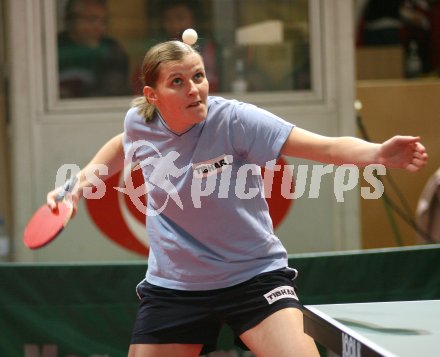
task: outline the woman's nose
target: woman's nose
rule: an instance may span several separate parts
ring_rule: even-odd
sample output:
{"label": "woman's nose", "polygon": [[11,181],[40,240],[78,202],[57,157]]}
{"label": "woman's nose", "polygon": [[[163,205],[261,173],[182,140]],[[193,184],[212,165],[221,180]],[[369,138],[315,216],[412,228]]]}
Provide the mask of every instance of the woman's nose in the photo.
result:
{"label": "woman's nose", "polygon": [[196,83],[192,81],[189,81],[189,84],[188,95],[192,95],[197,94],[199,90]]}

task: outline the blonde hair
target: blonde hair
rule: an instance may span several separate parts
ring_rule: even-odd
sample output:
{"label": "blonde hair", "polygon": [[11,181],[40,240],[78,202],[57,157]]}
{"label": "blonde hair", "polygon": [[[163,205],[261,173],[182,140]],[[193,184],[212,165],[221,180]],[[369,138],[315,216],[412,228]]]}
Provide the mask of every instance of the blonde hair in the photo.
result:
{"label": "blonde hair", "polygon": [[[156,45],[149,49],[145,56],[143,61],[141,79],[143,83],[143,86],[149,86],[153,88],[156,86],[159,76],[161,64],[173,61],[181,61],[186,56],[193,53],[201,54],[196,49],[196,48],[179,41],[168,41]],[[137,107],[140,114],[144,116],[146,122],[151,121],[156,113],[156,106],[147,102],[145,96],[135,98],[132,102],[132,107]]]}

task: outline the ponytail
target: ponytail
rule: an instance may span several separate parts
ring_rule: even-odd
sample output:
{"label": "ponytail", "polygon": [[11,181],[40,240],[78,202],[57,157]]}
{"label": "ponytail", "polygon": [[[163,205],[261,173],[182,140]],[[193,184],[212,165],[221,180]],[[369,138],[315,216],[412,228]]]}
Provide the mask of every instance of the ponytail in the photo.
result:
{"label": "ponytail", "polygon": [[145,119],[146,122],[151,122],[156,112],[156,107],[152,104],[148,103],[148,102],[144,96],[140,96],[135,98],[134,98],[131,103],[132,107],[137,107],[138,109],[138,114],[142,115]]}

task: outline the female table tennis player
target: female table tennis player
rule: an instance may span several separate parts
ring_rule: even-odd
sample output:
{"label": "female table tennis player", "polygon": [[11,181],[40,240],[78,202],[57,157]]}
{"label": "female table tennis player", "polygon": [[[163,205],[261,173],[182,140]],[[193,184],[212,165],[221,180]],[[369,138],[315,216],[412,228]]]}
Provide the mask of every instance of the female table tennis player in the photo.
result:
{"label": "female table tennis player", "polygon": [[[266,165],[282,155],[298,157],[328,163],[363,166],[374,163],[416,172],[427,163],[427,154],[418,137],[396,136],[380,144],[367,142],[353,137],[325,137],[304,130],[252,105],[222,98],[208,96],[209,86],[205,73],[203,60],[195,48],[179,41],[168,41],[152,47],[145,56],[142,71],[144,83],[143,96],[134,101],[125,118],[124,132],[106,143],[87,166],[79,173],[79,189],[73,193],[74,204],[82,196],[84,188],[93,184],[85,178],[95,164],[106,164],[109,169],[109,176],[122,168],[125,156],[140,163],[146,184],[150,182],[147,200],[149,212],[146,224],[151,245],[146,277],[136,288],[141,300],[129,350],[129,356],[195,356],[213,349],[222,323],[228,324],[243,343],[258,356],[319,356],[313,340],[303,332],[302,306],[294,289],[295,270],[289,267],[285,248],[274,234],[267,204],[262,194],[250,195],[248,190],[262,187],[262,179],[255,167]],[[58,188],[48,194],[48,205],[54,206]],[[212,193],[195,197],[193,192],[200,188]],[[245,192],[236,189],[239,185],[246,188]]]}

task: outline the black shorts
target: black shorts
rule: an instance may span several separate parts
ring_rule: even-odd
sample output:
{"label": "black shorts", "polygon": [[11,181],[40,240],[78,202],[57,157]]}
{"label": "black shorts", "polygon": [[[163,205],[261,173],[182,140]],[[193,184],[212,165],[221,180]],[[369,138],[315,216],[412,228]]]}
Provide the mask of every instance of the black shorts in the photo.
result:
{"label": "black shorts", "polygon": [[203,291],[185,291],[162,288],[143,281],[137,287],[138,296],[141,299],[131,340],[131,344],[165,344],[169,343],[188,344],[204,344],[203,354],[215,350],[218,336],[223,324],[229,325],[237,338],[236,344],[243,348],[246,348],[238,338],[242,333],[255,326],[267,317],[280,309],[290,307],[302,309],[295,290],[294,280],[297,274],[296,270],[288,268],[278,270],[261,274],[247,281],[228,288]]}

